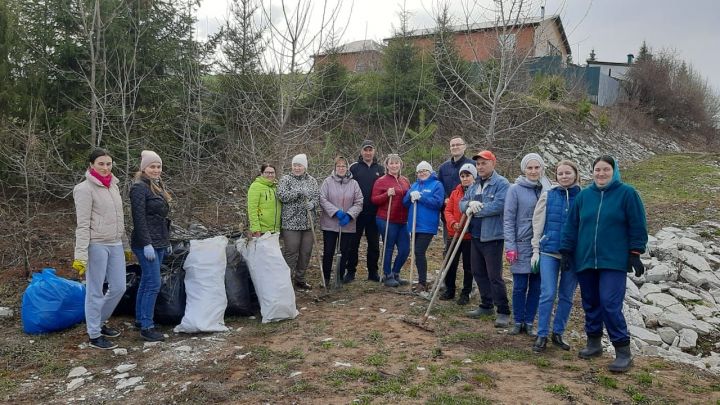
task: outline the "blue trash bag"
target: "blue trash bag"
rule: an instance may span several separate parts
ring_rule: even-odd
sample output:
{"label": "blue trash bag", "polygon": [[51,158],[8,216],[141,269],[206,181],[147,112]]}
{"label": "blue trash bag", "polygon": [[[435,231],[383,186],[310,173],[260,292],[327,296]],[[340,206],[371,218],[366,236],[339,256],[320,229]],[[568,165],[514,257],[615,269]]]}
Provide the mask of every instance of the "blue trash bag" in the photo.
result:
{"label": "blue trash bag", "polygon": [[24,332],[30,334],[39,334],[52,332],[65,329],[84,321],[84,303],[86,291],[85,286],[81,283],[56,276],[54,268],[44,268],[42,272],[33,274],[30,284],[25,291],[22,298],[21,315]]}

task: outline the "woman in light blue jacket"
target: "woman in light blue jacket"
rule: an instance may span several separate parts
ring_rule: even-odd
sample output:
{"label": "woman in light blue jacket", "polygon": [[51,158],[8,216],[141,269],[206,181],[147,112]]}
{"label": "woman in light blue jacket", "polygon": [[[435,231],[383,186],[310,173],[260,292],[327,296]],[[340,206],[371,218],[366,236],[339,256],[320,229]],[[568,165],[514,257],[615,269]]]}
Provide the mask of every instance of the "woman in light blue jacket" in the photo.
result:
{"label": "woman in light blue jacket", "polygon": [[504,210],[504,233],[505,253],[513,277],[512,310],[514,318],[514,325],[509,333],[513,335],[524,333],[533,336],[533,325],[538,306],[540,291],[540,278],[539,273],[531,271],[531,258],[533,253],[531,243],[533,235],[532,220],[535,207],[542,192],[550,187],[550,182],[544,174],[545,166],[543,159],[537,153],[531,153],[522,158],[520,167],[523,173],[508,190]]}

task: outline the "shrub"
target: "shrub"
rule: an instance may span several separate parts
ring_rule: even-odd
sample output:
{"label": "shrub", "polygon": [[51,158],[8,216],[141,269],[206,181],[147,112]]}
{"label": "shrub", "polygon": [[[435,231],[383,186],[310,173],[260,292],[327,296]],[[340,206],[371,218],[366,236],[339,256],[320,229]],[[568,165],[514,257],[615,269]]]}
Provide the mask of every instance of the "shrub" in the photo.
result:
{"label": "shrub", "polygon": [[585,119],[589,116],[591,109],[591,105],[590,101],[586,98],[583,98],[577,102],[577,115],[580,120],[584,120]]}
{"label": "shrub", "polygon": [[534,77],[531,87],[531,93],[538,99],[542,101],[548,100],[553,101],[559,101],[567,95],[567,90],[565,80],[562,76],[556,75],[541,75],[539,74]]}

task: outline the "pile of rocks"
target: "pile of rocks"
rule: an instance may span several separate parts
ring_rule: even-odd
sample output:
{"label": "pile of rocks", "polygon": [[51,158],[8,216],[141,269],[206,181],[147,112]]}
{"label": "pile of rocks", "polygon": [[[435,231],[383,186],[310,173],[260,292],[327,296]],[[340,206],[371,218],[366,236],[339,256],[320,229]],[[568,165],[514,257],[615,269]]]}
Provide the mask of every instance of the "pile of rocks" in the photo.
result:
{"label": "pile of rocks", "polygon": [[[720,223],[706,221],[685,230],[672,227],[665,227],[655,235],[649,237],[648,252],[642,257],[648,271],[638,278],[629,272],[625,301],[624,312],[632,339],[631,345],[636,353],[658,356],[674,361],[693,365],[720,374],[720,355],[704,346],[705,353],[698,345],[698,340],[716,341],[720,333]],[[710,348],[720,352],[720,342]]]}

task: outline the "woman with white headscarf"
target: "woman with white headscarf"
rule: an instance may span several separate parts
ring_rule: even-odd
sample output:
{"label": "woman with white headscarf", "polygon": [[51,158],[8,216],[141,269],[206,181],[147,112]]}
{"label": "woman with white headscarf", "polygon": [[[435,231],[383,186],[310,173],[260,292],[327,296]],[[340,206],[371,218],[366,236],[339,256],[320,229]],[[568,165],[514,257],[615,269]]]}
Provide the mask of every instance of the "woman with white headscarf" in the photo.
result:
{"label": "woman with white headscarf", "polygon": [[533,236],[532,219],[535,207],[542,192],[550,188],[550,181],[545,175],[545,164],[541,156],[535,153],[530,153],[523,157],[520,167],[523,173],[508,190],[504,209],[504,237],[506,258],[509,263],[513,279],[512,308],[514,319],[514,325],[509,334],[515,334],[526,333],[533,337],[533,325],[539,302],[540,288],[540,274],[531,270],[531,260],[533,252],[531,242]]}

